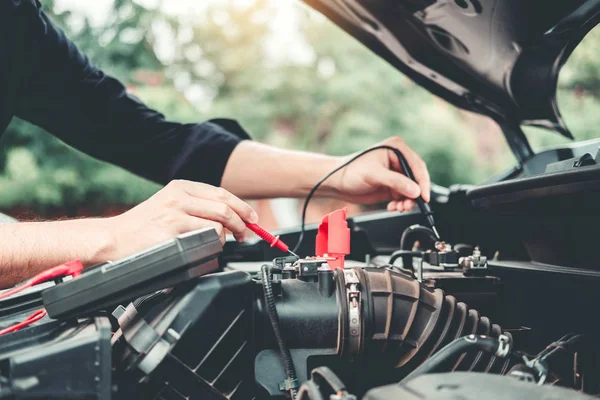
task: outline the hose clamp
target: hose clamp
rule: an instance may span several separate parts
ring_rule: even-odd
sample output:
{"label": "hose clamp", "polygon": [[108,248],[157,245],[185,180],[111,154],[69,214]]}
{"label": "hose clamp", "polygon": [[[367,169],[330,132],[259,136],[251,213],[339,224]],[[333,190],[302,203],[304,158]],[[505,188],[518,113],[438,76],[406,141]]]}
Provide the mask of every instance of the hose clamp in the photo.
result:
{"label": "hose clamp", "polygon": [[361,317],[360,313],[361,307],[361,301],[360,282],[356,273],[353,269],[344,270],[344,274],[346,286],[346,292],[348,307],[349,335],[349,351],[351,355],[358,355],[360,350],[361,334]]}

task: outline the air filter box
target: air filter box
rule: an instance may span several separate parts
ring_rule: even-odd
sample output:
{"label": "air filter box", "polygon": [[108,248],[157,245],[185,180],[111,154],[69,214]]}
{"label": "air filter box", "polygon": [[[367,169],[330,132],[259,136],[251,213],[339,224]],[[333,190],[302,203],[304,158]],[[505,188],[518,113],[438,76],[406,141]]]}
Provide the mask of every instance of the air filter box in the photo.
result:
{"label": "air filter box", "polygon": [[119,398],[168,399],[250,399],[254,390],[253,364],[254,356],[254,331],[252,313],[253,298],[252,294],[253,284],[249,274],[239,271],[233,271],[203,276],[171,290],[165,290],[143,298],[115,312],[121,326],[113,338],[119,381]]}

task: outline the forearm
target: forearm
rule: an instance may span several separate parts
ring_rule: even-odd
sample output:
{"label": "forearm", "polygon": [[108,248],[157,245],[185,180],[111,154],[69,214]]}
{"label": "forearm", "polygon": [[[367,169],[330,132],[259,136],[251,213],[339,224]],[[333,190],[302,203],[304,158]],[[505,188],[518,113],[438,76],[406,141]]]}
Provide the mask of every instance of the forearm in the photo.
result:
{"label": "forearm", "polygon": [[109,230],[105,228],[105,220],[97,219],[82,219],[65,221],[45,222],[6,223],[0,224],[0,235],[3,239],[0,243],[0,288],[10,287],[46,269],[74,259],[80,259],[86,267],[104,261],[110,252],[113,242],[110,236]]}
{"label": "forearm", "polygon": [[[304,197],[321,178],[340,164],[340,158],[325,155],[298,151],[285,150],[251,141],[244,141],[237,146],[229,158],[223,176],[221,186],[240,197],[247,199],[284,197]],[[324,183],[318,194],[322,196],[333,196],[337,194],[334,184],[336,177],[332,178]]]}

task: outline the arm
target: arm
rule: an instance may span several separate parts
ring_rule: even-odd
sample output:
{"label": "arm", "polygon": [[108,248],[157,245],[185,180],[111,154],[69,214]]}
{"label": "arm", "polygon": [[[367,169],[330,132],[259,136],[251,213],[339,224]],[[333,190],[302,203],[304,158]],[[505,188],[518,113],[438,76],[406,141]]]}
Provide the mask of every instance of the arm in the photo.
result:
{"label": "arm", "polygon": [[[272,197],[304,197],[321,178],[353,156],[335,157],[305,152],[284,150],[258,143],[248,141],[239,144],[233,152],[227,164],[222,181],[223,187],[243,198]],[[378,150],[363,156],[334,175],[323,184],[317,195],[338,198],[357,203],[368,204],[390,201],[388,209],[402,211],[412,209],[414,205],[413,199],[422,194],[425,200],[429,202],[430,192],[430,181],[426,166],[419,156],[399,138],[391,138],[381,143],[398,148],[406,158],[417,179],[418,185],[402,174],[396,157],[390,151]]]}
{"label": "arm", "polygon": [[175,180],[149,199],[125,213],[115,217],[103,219],[87,219],[45,222],[0,223],[0,271],[0,289],[11,286],[49,268],[74,259],[80,259],[86,267],[110,260],[116,260],[167,240],[179,234],[202,228],[214,228],[225,243],[225,227],[230,230],[239,241],[243,241],[246,233],[245,222],[256,223],[259,218],[250,206],[224,189],[196,182]]}
{"label": "arm", "polygon": [[14,59],[10,73],[17,89],[11,103],[15,115],[43,128],[69,145],[94,157],[122,167],[136,174],[161,184],[166,184],[174,179],[194,180],[218,186],[226,162],[236,145],[249,137],[233,120],[215,120],[194,124],[184,124],[166,120],[162,114],[148,107],[128,92],[123,84],[94,66],[63,33],[47,17],[33,0],[4,3],[10,9],[2,15],[15,30],[15,52],[4,56]]}
{"label": "arm", "polygon": [[104,227],[106,220],[94,219],[79,220],[44,222],[0,223],[0,236],[6,239],[0,242],[0,289],[10,287],[46,269],[74,259],[81,259],[84,265],[92,265],[103,260],[105,255],[111,251],[112,242],[109,230]]}

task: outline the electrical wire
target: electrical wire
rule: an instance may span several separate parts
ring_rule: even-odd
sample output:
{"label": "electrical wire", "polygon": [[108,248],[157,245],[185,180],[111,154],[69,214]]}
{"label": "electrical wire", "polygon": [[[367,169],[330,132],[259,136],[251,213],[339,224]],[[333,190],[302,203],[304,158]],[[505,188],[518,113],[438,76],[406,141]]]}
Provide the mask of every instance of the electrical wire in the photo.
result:
{"label": "electrical wire", "polygon": [[[36,275],[32,278],[15,287],[0,294],[0,300],[7,298],[25,290],[38,284],[51,280],[66,276],[78,277],[83,269],[83,265],[80,260],[74,260],[49,269]],[[40,320],[45,317],[47,313],[45,309],[41,309],[36,311],[24,320],[1,330],[0,331],[0,336],[9,333],[17,331],[24,327],[32,324],[35,322]]]}
{"label": "electrical wire", "polygon": [[265,306],[280,352],[284,366],[286,377],[286,381],[285,383],[290,394],[291,400],[295,400],[297,396],[297,379],[296,370],[294,366],[290,351],[286,344],[281,332],[279,318],[276,307],[270,276],[270,266],[265,264],[261,268],[261,276],[263,287]]}
{"label": "electrical wire", "polygon": [[[293,250],[294,253],[297,253],[303,241],[305,234],[305,224],[308,205],[313,196],[322,184],[333,175],[341,170],[359,158],[375,150],[391,150],[397,157],[403,173],[408,177],[414,181],[414,178],[411,170],[406,160],[400,151],[394,147],[385,145],[380,145],[364,150],[327,174],[315,184],[305,199],[302,212],[301,223],[301,229],[299,238]],[[429,207],[421,197],[417,200],[417,204],[432,226],[433,231],[437,232],[431,214]]]}
{"label": "electrical wire", "polygon": [[0,336],[9,333],[17,331],[24,327],[34,323],[35,322],[40,320],[45,317],[47,313],[45,309],[40,309],[31,314],[31,315],[21,322],[10,326],[1,330],[0,331]]}
{"label": "electrical wire", "polygon": [[430,228],[421,225],[415,224],[417,225],[412,225],[405,229],[401,236],[400,243],[400,250],[412,250],[412,243],[408,242],[408,238],[420,234],[430,240],[433,246],[438,239],[434,231]]}
{"label": "electrical wire", "polygon": [[10,297],[26,289],[36,285],[50,280],[69,275],[76,277],[80,275],[83,268],[83,266],[80,260],[74,260],[55,267],[51,268],[40,273],[9,290],[6,291],[0,294],[0,300]]}

